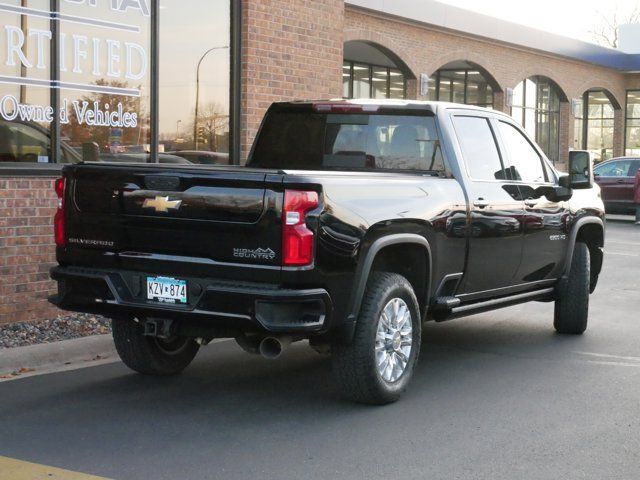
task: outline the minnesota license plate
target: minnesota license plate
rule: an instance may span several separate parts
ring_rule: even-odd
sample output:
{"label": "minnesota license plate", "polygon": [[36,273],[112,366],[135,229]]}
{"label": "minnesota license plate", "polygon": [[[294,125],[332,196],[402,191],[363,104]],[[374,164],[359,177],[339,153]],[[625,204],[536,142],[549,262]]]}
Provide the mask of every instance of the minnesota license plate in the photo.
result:
{"label": "minnesota license plate", "polygon": [[187,304],[187,281],[168,277],[147,277],[147,299],[167,303],[182,304]]}

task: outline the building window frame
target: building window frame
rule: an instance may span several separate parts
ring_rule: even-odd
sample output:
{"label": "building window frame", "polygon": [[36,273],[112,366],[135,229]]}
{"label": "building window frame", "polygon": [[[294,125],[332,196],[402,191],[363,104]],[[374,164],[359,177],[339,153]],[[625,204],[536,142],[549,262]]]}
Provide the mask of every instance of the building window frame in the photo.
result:
{"label": "building window frame", "polygon": [[[349,68],[349,75],[348,96],[342,98],[349,99],[354,98],[354,80],[355,82],[354,67],[359,66],[368,67],[369,90],[369,94],[367,98],[373,98],[373,73],[374,69],[386,69],[386,99],[396,98],[398,97],[391,97],[391,72],[400,72],[403,76],[402,98],[406,100],[407,92],[407,76],[400,68],[396,68],[352,60],[344,59],[343,62],[343,75],[348,64]],[[344,86],[343,88],[343,95],[344,93]]]}
{"label": "building window frame", "polygon": [[[629,148],[628,146],[629,142],[629,128],[637,128],[640,132],[640,116],[635,117],[633,116],[629,116],[629,98],[630,94],[635,94],[639,97],[637,103],[632,103],[635,104],[640,105],[640,89],[627,89],[625,93],[625,114],[624,137],[624,156],[633,156],[634,154],[628,152]],[[637,121],[638,125],[629,126],[629,121]],[[640,154],[640,147],[632,149],[634,150],[638,150]]]}
{"label": "building window frame", "polygon": [[[230,0],[230,27],[229,98],[230,134],[229,151],[231,164],[240,165],[241,90],[242,64],[240,55],[242,44],[242,0]],[[150,82],[150,152],[147,163],[158,163],[159,153],[159,112],[160,102],[159,73],[160,51],[160,0],[150,0]],[[55,115],[50,125],[50,163],[16,163],[0,164],[0,176],[49,176],[58,174],[65,164],[58,161],[62,154],[60,137],[61,125],[59,115]],[[49,79],[57,82],[60,78],[59,52],[60,48],[59,23],[60,0],[50,0],[49,8],[51,36],[50,61],[51,67]],[[57,112],[60,108],[60,89],[50,88],[50,105]]]}
{"label": "building window frame", "polygon": [[[611,156],[607,158],[601,158],[598,163],[602,162],[614,157],[613,152],[615,145],[614,137],[615,133],[615,112],[616,108],[604,89],[586,90],[582,96],[582,140],[581,149],[588,150],[589,134],[588,136],[590,122],[597,120],[600,122],[600,128],[602,133],[604,130],[604,121],[609,119],[612,123],[612,137]],[[600,109],[601,113],[599,117],[590,116],[589,109],[590,105],[589,100],[589,93],[601,93],[606,96],[613,112],[612,117],[605,117],[603,108]],[[625,113],[625,144],[626,142],[626,111]],[[626,98],[625,100],[625,107],[626,105]]]}
{"label": "building window frame", "polygon": [[[435,86],[435,101],[442,101],[453,102],[454,89],[450,87],[449,94],[449,99],[440,99],[440,88],[442,80],[442,73],[451,72],[460,72],[464,71],[464,79],[463,94],[464,104],[472,105],[487,108],[493,108],[495,98],[494,96],[495,92],[494,88],[488,80],[483,72],[477,68],[469,67],[464,68],[442,68],[436,71]],[[491,89],[491,102],[481,102],[468,103],[469,93],[469,72],[477,72],[482,75],[488,85]],[[453,82],[453,78],[449,81]]]}
{"label": "building window frame", "polygon": [[[560,158],[560,122],[562,97],[560,89],[552,80],[543,76],[535,75],[524,79],[516,86],[514,90],[522,85],[522,105],[512,105],[510,108],[510,114],[518,123],[525,130],[534,137],[536,142],[544,152],[549,159],[554,164],[558,162]],[[547,108],[541,107],[541,100],[542,91],[545,86],[548,86],[550,94],[555,96],[553,103],[551,97],[547,100]],[[527,99],[531,93],[527,91],[528,82],[534,83],[535,89],[533,101],[533,106],[527,104]],[[547,141],[544,146],[542,140],[542,132],[538,127],[541,123],[541,119],[546,116],[546,135]],[[533,111],[533,132],[527,121],[527,113]],[[521,109],[520,118],[516,118],[514,114],[514,109]],[[552,141],[552,125],[555,123],[556,127],[555,137]],[[552,104],[558,105],[553,109]],[[553,117],[555,122],[551,122]]]}

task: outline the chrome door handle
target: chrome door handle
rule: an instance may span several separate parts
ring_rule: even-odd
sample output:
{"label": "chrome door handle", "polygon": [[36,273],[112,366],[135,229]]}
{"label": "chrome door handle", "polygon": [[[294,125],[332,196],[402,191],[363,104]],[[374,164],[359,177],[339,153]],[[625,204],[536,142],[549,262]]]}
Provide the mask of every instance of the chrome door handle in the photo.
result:
{"label": "chrome door handle", "polygon": [[483,198],[477,198],[473,203],[474,206],[481,209],[486,207],[489,205],[489,201],[488,201]]}
{"label": "chrome door handle", "polygon": [[524,201],[525,205],[529,207],[533,207],[537,205],[538,201],[537,200],[532,198],[529,198]]}

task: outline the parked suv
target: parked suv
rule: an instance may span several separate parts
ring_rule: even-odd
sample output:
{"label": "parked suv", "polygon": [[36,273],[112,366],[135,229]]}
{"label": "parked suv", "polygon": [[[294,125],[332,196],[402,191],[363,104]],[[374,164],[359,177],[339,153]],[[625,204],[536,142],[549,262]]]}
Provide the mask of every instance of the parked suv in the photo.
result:
{"label": "parked suv", "polygon": [[610,213],[635,214],[634,193],[634,185],[636,173],[640,168],[640,158],[634,157],[619,157],[604,162],[597,165],[594,169],[595,180],[601,189],[603,202],[604,202],[606,211]]}

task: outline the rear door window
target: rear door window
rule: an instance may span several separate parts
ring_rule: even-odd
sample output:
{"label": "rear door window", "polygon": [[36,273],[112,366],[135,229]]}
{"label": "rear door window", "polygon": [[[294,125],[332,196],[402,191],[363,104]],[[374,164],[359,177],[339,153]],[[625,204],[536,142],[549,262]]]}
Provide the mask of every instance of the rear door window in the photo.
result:
{"label": "rear door window", "polygon": [[292,169],[399,170],[429,171],[444,172],[445,166],[433,116],[418,115],[346,114],[330,114],[303,112],[271,112],[268,116],[260,133],[249,165],[258,167]]}
{"label": "rear door window", "polygon": [[471,178],[475,180],[502,180],[506,179],[506,173],[503,166],[495,139],[489,123],[488,119],[482,117],[462,116],[455,116],[453,119],[456,135],[462,151],[463,159],[467,167],[468,172]]}

